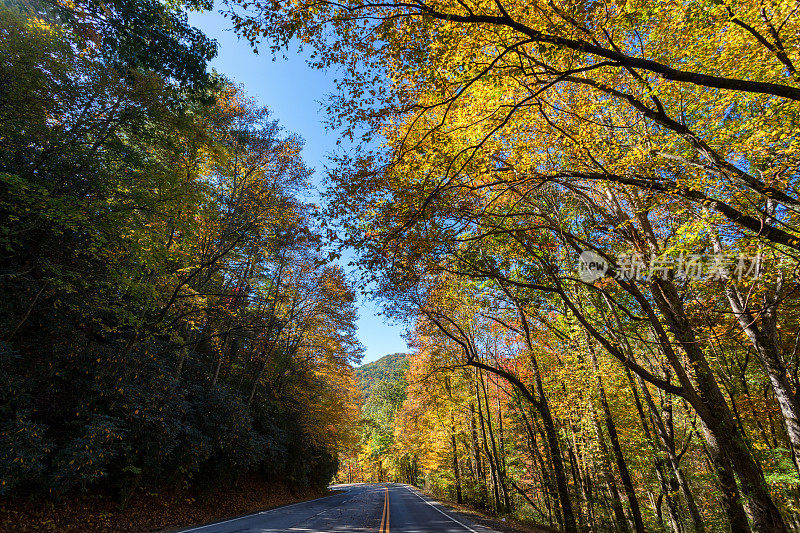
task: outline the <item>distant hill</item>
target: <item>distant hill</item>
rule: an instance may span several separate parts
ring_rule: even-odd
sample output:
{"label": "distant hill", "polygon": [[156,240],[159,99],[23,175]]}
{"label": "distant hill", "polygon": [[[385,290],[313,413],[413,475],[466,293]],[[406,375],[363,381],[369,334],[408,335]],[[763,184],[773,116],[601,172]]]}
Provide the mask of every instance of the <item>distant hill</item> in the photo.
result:
{"label": "distant hill", "polygon": [[376,361],[365,364],[355,369],[355,375],[362,393],[363,400],[366,402],[374,386],[383,381],[391,380],[402,375],[406,368],[405,363],[409,354],[401,353],[394,353],[382,357]]}

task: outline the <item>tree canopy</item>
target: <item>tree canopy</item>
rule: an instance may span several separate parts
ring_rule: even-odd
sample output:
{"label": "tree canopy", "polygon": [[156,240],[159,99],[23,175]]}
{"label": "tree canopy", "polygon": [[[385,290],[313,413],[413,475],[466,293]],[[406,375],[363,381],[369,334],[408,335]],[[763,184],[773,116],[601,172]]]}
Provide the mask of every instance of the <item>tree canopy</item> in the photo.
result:
{"label": "tree canopy", "polygon": [[[777,533],[800,529],[799,191],[800,133],[800,6],[796,1],[708,0],[489,1],[231,0],[222,7],[237,32],[257,48],[308,47],[312,65],[337,75],[337,90],[326,105],[330,124],[353,149],[335,154],[320,209],[302,200],[311,174],[299,155],[303,144],[231,82],[206,70],[216,45],[187,24],[185,10],[207,4],[84,0],[3,5],[0,49],[0,281],[3,491],[65,494],[106,485],[123,493],[180,479],[199,485],[247,472],[309,484],[326,484],[341,458],[337,479],[414,482],[453,499],[567,531],[717,531]],[[391,317],[409,325],[413,351],[361,369],[363,404],[351,368],[361,357],[355,334],[355,292],[343,270],[327,260],[352,249],[365,286]]]}
{"label": "tree canopy", "polygon": [[[338,68],[339,93],[330,101],[331,122],[361,142],[361,150],[340,157],[330,176],[327,215],[338,220],[342,244],[357,248],[360,264],[376,285],[389,313],[416,324],[422,366],[433,365],[445,375],[414,399],[411,377],[403,412],[417,413],[415,404],[466,379],[459,395],[431,416],[396,417],[397,428],[417,427],[431,441],[410,446],[427,458],[429,481],[449,469],[447,486],[458,489],[467,470],[497,511],[522,508],[568,531],[602,527],[643,531],[658,527],[770,532],[795,528],[800,436],[796,348],[798,123],[798,9],[793,2],[509,2],[501,1],[385,2],[233,2],[228,10],[240,32],[256,45],[266,36],[276,49],[296,41],[315,50],[317,66]],[[487,433],[474,441],[468,435],[470,416]],[[534,500],[533,472],[542,476],[540,500]],[[512,419],[518,421],[516,446],[508,440]],[[468,451],[480,455],[482,471]]]}

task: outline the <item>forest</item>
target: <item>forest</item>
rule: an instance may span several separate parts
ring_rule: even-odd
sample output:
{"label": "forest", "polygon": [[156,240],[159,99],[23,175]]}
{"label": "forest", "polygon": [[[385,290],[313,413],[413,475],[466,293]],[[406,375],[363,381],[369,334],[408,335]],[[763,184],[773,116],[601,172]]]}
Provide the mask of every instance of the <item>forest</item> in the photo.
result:
{"label": "forest", "polygon": [[362,354],[355,332],[355,293],[340,267],[326,262],[313,206],[300,198],[309,185],[310,170],[300,158],[302,138],[286,131],[238,87],[205,67],[215,52],[215,43],[187,24],[185,13],[158,1],[121,0],[110,3],[3,5],[0,11],[0,284],[0,497],[57,500],[74,494],[103,492],[123,504],[133,495],[177,485],[207,491],[225,488],[247,475],[300,488],[325,488],[336,470],[338,448],[351,437],[355,389],[350,367]]}
{"label": "forest", "polygon": [[[800,3],[794,0],[411,0],[228,0],[219,4],[146,0],[4,1],[0,45],[0,392],[0,497],[54,498],[103,490],[123,501],[135,492],[177,484],[222,489],[243,476],[322,488],[335,481],[415,484],[439,498],[562,531],[783,533],[800,529]],[[343,142],[327,164],[319,204],[307,201],[312,172],[301,159],[302,137],[286,131],[242,88],[207,67],[217,45],[187,23],[187,11],[219,9],[237,35],[255,49],[281,56],[302,49],[311,65],[335,79],[336,90],[323,105],[328,126]],[[360,288],[389,319],[407,325],[410,350],[357,369],[362,354],[355,323]]]}
{"label": "forest", "polygon": [[516,2],[512,1],[324,2],[298,0],[248,9],[233,3],[231,17],[254,42],[262,31],[281,46],[297,40],[317,51],[319,65],[340,64],[339,95],[331,104],[332,119],[362,141],[361,150],[339,158],[327,192],[329,217],[339,221],[339,239],[356,249],[390,316],[413,322],[405,391],[397,396],[387,389],[387,405],[393,406],[391,439],[364,439],[360,452],[367,468],[371,457],[384,457],[366,477],[404,480],[410,473],[450,500],[471,500],[500,513],[517,513],[564,531],[797,531],[800,403],[798,399],[798,159],[799,149],[798,6],[792,2]]}

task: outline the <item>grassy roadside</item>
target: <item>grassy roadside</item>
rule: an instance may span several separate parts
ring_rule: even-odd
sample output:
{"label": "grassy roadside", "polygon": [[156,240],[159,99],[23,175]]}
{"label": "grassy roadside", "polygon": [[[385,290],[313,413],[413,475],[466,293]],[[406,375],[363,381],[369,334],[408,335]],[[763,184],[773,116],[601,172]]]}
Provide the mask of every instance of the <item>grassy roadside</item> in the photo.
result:
{"label": "grassy roadside", "polygon": [[558,530],[544,525],[536,524],[515,519],[508,517],[497,517],[465,504],[461,504],[445,499],[439,498],[426,491],[419,489],[425,495],[443,504],[473,522],[502,533],[559,533]]}
{"label": "grassy roadside", "polygon": [[0,500],[0,531],[30,532],[35,531],[49,531],[90,533],[111,531],[124,532],[161,531],[193,526],[226,519],[288,504],[325,496],[330,491],[297,491],[280,484],[267,484],[258,480],[244,480],[235,486],[204,495],[179,490],[157,493],[138,493],[132,496],[125,509],[120,511],[118,501],[102,496],[87,496],[65,499],[56,503],[9,499]]}

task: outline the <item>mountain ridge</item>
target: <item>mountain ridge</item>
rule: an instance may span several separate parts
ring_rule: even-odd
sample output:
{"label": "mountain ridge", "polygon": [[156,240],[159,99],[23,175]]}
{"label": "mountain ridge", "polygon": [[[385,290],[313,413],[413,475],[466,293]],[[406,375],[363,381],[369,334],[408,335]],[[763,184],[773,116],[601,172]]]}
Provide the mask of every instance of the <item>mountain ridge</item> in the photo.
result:
{"label": "mountain ridge", "polygon": [[388,354],[374,361],[367,363],[355,368],[354,371],[362,397],[363,401],[366,402],[375,386],[382,381],[391,380],[399,374],[405,371],[405,364],[408,357],[407,353],[398,352],[396,353]]}

